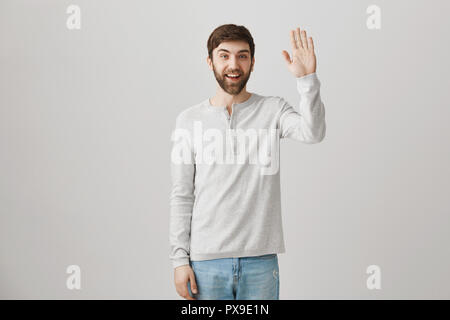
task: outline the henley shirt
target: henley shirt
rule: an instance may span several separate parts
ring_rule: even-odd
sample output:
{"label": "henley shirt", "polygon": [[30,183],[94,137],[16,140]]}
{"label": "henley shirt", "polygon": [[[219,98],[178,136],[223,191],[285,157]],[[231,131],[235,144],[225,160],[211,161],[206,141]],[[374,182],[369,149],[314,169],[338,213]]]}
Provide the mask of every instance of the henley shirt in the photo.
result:
{"label": "henley shirt", "polygon": [[172,133],[171,172],[172,186],[170,198],[170,220],[169,227],[170,259],[174,268],[184,265],[190,265],[189,260],[196,261],[223,258],[255,256],[285,252],[281,211],[279,156],[279,141],[284,138],[290,138],[308,144],[320,143],[326,135],[325,110],[320,95],[320,82],[315,72],[295,79],[300,99],[298,111],[280,96],[263,96],[252,92],[249,99],[241,103],[233,103],[231,116],[225,106],[212,106],[209,99],[181,111],[176,118],[175,129]]}

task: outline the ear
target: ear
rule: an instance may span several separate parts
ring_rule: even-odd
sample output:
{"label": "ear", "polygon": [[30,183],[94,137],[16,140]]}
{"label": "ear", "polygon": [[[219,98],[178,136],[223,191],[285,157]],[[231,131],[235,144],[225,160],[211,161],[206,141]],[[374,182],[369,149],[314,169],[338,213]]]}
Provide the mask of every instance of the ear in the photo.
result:
{"label": "ear", "polygon": [[206,58],[206,61],[211,71],[212,70],[213,70],[212,64],[212,60],[210,59],[209,54]]}
{"label": "ear", "polygon": [[253,57],[252,66],[251,72],[252,71],[253,73],[255,62],[255,57]]}

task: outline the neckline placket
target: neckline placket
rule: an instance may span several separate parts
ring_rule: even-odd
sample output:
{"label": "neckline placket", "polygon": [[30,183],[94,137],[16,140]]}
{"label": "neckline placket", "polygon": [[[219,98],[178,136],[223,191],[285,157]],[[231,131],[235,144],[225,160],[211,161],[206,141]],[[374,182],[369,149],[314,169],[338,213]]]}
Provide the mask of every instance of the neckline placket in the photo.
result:
{"label": "neckline placket", "polygon": [[[231,107],[231,116],[228,111],[226,106],[213,106],[210,102],[210,98],[206,99],[205,103],[208,109],[212,111],[218,112],[222,112],[225,116],[225,120],[227,123],[227,128],[230,130],[233,130],[237,128],[235,118],[236,120],[236,113],[243,108],[248,106],[253,103],[254,99],[256,98],[256,94],[252,93],[251,92],[251,96],[245,101],[240,103],[233,103]],[[225,133],[226,135],[229,134],[231,135],[230,139],[225,139],[225,141],[230,140],[231,148],[233,152],[233,156],[237,154],[237,142],[234,142],[235,138],[236,138],[234,133],[233,135],[230,131]]]}

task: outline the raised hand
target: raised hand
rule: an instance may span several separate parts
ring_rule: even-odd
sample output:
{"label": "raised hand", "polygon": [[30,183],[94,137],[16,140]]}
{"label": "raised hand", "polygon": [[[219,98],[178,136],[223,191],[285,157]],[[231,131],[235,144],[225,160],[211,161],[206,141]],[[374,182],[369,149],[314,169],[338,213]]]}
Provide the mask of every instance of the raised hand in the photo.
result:
{"label": "raised hand", "polygon": [[307,38],[306,31],[300,31],[300,27],[295,30],[290,30],[290,36],[292,48],[292,60],[290,57],[288,52],[284,50],[282,52],[287,64],[289,71],[296,77],[300,77],[316,72],[316,57],[314,51],[314,46],[313,42],[312,37]]}

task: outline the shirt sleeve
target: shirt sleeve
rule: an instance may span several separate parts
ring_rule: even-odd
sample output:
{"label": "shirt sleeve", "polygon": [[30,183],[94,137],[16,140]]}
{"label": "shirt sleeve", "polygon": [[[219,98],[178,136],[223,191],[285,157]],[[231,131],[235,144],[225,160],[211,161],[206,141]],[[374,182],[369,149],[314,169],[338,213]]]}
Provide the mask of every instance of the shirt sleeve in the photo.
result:
{"label": "shirt sleeve", "polygon": [[320,96],[320,82],[315,72],[302,77],[296,78],[297,90],[300,95],[299,110],[297,110],[281,97],[280,128],[280,138],[289,138],[310,144],[321,142],[324,138],[326,133],[325,108]]}
{"label": "shirt sleeve", "polygon": [[194,200],[194,192],[195,164],[191,138],[189,130],[180,116],[177,116],[175,131],[172,132],[171,171],[171,176],[172,186],[170,200],[170,224],[169,231],[170,253],[169,257],[174,268],[184,265],[189,265],[190,233],[191,222]]}

